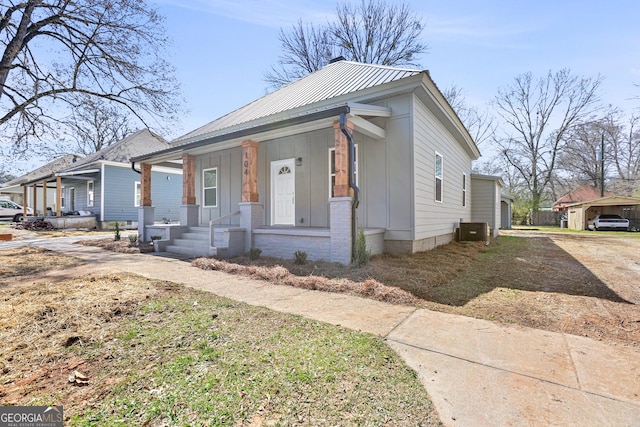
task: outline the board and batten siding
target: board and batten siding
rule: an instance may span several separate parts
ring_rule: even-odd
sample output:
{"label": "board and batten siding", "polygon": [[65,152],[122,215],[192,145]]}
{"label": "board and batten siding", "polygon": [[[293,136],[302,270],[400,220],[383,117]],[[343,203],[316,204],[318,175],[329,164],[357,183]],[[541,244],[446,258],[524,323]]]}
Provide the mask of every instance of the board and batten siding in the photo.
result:
{"label": "board and batten siding", "polygon": [[[413,124],[414,134],[414,188],[415,194],[414,217],[414,240],[418,240],[441,236],[452,236],[455,228],[461,221],[469,221],[471,216],[470,205],[470,188],[469,183],[471,172],[471,157],[459,143],[428,109],[419,98],[414,96],[413,100],[414,108]],[[443,156],[443,190],[442,202],[435,202],[435,160],[436,152]],[[462,187],[463,173],[467,178],[467,204],[463,207],[462,198]]]}
{"label": "board and batten siding", "polygon": [[[135,183],[140,181],[141,175],[131,170],[129,165],[118,166],[112,165],[104,165],[104,216],[103,221],[125,221],[138,222],[139,207],[135,207]],[[182,192],[182,174],[161,172],[151,170],[151,198],[154,209],[154,221],[161,221],[165,219],[177,221],[181,218],[179,209]],[[100,192],[100,187],[96,186],[96,194]],[[94,210],[98,209],[97,204]]]}
{"label": "board and batten siding", "polygon": [[[360,197],[361,201],[357,213],[360,225],[369,228],[387,228],[393,232],[401,232],[403,238],[410,240],[411,184],[410,169],[406,166],[411,157],[408,104],[408,96],[402,98],[404,115],[391,119],[388,125],[390,140],[386,141],[377,141],[359,133],[354,132],[354,140],[358,148],[358,181],[361,191]],[[295,174],[295,214],[296,226],[326,228],[330,226],[329,209],[330,188],[329,169],[329,152],[336,145],[333,127],[310,132],[260,142],[258,149],[258,183],[259,201],[264,207],[265,225],[271,224],[271,162],[287,159],[296,159]],[[241,172],[242,152],[240,147],[205,154],[197,156],[196,195],[197,202],[201,207],[201,224],[206,225],[211,220],[226,215],[239,209],[242,178]],[[218,206],[210,208],[202,207],[202,170],[218,168]],[[392,185],[387,178],[392,171],[396,180]],[[236,224],[240,217],[236,217],[226,223]],[[391,207],[387,201],[391,199],[395,201]],[[390,220],[390,214],[395,215],[395,221]]]}
{"label": "board and batten siding", "polygon": [[[365,227],[386,229],[385,240],[394,241],[413,241],[413,198],[414,194],[412,172],[413,149],[412,144],[413,137],[411,123],[412,97],[411,93],[384,99],[384,106],[391,108],[392,116],[386,120],[386,140],[377,142],[371,145],[372,150],[367,150],[367,162],[363,165],[366,175],[365,183],[369,186],[364,191],[363,200],[368,206],[367,218],[376,221],[367,221]],[[383,193],[379,195],[372,196],[375,192]]]}
{"label": "board and batten siding", "polygon": [[320,227],[325,228],[329,226],[329,149],[335,146],[333,128],[329,128],[262,142],[265,154],[259,158],[259,183],[262,182],[260,198],[264,197],[265,205],[265,224],[271,225],[271,162],[289,159],[297,159],[295,166],[295,227]]}
{"label": "board and batten siding", "polygon": [[485,177],[471,176],[472,205],[471,222],[484,222],[488,223],[492,231],[492,235],[496,237],[500,228],[501,214],[501,192],[500,185],[497,179],[490,179],[490,177]]}
{"label": "board and batten siding", "polygon": [[[195,180],[196,204],[200,205],[200,224],[203,226],[208,226],[210,221],[239,210],[239,204],[241,200],[242,192],[242,147],[236,147],[198,156],[196,160],[196,173]],[[203,171],[209,169],[217,168],[217,192],[216,190],[217,204],[215,207],[204,207],[203,180]],[[223,222],[228,224],[239,225],[239,215]]]}

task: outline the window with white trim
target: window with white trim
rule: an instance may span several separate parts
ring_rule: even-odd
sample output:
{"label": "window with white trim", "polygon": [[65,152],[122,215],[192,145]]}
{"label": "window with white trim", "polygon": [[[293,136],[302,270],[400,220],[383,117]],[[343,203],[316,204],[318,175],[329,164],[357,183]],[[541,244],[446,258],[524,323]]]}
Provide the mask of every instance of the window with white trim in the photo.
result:
{"label": "window with white trim", "polygon": [[464,174],[462,176],[462,206],[465,207],[466,205],[466,201],[467,181],[467,176],[468,175]]}
{"label": "window with white trim", "polygon": [[435,202],[443,202],[443,156],[436,152],[435,155]]}
{"label": "window with white trim", "polygon": [[139,207],[141,204],[141,182],[137,180],[134,184],[134,207]]}
{"label": "window with white trim", "polygon": [[203,195],[204,207],[217,207],[217,168],[203,170]]}
{"label": "window with white trim", "polygon": [[93,207],[94,205],[94,182],[94,180],[87,181],[87,207]]}
{"label": "window with white trim", "polygon": [[60,201],[61,207],[60,205],[61,210],[64,210],[66,207],[66,188],[63,186],[61,186],[60,192],[61,190],[60,197]]}
{"label": "window with white trim", "polygon": [[[329,149],[329,193],[330,197],[334,197],[334,189],[336,176],[335,159],[335,147]],[[359,145],[355,144],[355,157],[354,168],[355,182],[357,186],[358,184],[358,146]]]}

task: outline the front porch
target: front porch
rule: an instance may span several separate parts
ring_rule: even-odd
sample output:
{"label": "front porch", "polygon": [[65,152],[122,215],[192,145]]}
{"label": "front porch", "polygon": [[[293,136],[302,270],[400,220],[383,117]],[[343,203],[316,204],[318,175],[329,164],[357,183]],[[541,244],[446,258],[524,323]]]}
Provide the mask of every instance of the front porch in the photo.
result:
{"label": "front porch", "polygon": [[[333,171],[324,178],[332,183],[328,201],[316,203],[314,209],[296,216],[296,206],[310,206],[310,201],[295,197],[295,182],[296,168],[309,163],[289,153],[285,157],[270,157],[269,163],[259,159],[261,143],[253,139],[247,139],[231,148],[227,146],[220,150],[228,150],[225,159],[231,166],[222,166],[209,160],[210,151],[197,147],[191,152],[181,150],[179,159],[170,154],[163,158],[154,159],[155,165],[182,167],[183,192],[179,227],[165,227],[154,224],[152,220],[154,210],[150,196],[152,164],[141,160],[141,204],[139,212],[139,234],[144,241],[155,240],[156,250],[174,252],[192,256],[230,257],[243,254],[255,247],[261,250],[262,255],[291,259],[296,251],[307,252],[307,259],[350,264],[358,224],[356,212],[358,197],[355,181],[355,148],[352,134],[356,125],[342,116],[340,121],[333,121],[331,129],[335,141],[331,160]],[[365,230],[369,248],[374,254],[383,253],[385,230]],[[327,217],[318,224],[310,225],[304,220],[313,215]],[[211,211],[216,211],[219,217],[209,221]],[[238,171],[235,179],[230,172],[234,170]],[[219,179],[226,179],[221,186]],[[221,189],[237,191],[232,193]],[[201,175],[202,182],[196,180]]]}
{"label": "front porch", "polygon": [[[245,245],[247,230],[241,227],[230,225],[218,224],[211,227],[185,227],[178,224],[169,225],[155,224],[146,227],[156,251],[175,253],[192,257],[208,257],[229,258],[242,255],[247,252]],[[252,247],[260,248],[262,256],[286,259],[293,259],[296,251],[306,252],[308,261],[331,261],[331,228],[293,227],[270,227],[266,226],[252,230]],[[373,254],[381,254],[384,250],[384,229],[364,229],[367,249]]]}

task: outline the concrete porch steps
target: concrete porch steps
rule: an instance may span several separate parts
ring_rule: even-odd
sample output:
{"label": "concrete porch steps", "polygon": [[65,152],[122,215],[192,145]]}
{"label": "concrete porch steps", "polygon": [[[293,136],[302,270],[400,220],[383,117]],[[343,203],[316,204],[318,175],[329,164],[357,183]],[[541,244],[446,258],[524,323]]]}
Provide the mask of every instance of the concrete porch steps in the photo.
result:
{"label": "concrete porch steps", "polygon": [[190,228],[179,237],[181,238],[173,239],[172,244],[166,247],[166,251],[172,253],[194,257],[202,257],[215,256],[221,253],[228,249],[225,239],[225,234],[224,229],[214,229],[214,247],[210,247],[210,231],[209,227],[188,227]]}
{"label": "concrete porch steps", "polygon": [[215,255],[215,250],[210,247],[209,227],[189,227],[187,232],[182,233],[181,237],[177,239],[173,239],[172,244],[166,247],[166,252],[195,257],[206,257]]}

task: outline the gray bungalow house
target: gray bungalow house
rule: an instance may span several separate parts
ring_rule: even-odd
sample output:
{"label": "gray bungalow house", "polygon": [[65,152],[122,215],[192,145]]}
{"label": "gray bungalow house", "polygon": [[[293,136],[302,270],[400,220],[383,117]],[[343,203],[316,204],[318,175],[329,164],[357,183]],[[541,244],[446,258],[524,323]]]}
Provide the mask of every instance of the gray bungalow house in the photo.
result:
{"label": "gray bungalow house", "polygon": [[[72,221],[73,217],[84,216],[95,218],[95,226],[102,228],[111,228],[117,220],[121,227],[136,228],[141,194],[141,172],[132,169],[128,158],[170,147],[167,142],[147,129],[143,129],[95,153],[71,163],[66,167],[42,177],[23,183],[24,187],[37,186],[55,188],[55,196],[44,201],[49,207],[48,219],[60,228],[67,228]],[[177,222],[179,218],[179,208],[175,208],[174,201],[180,197],[182,186],[182,169],[157,167],[153,173],[153,178],[156,183],[153,193],[156,203],[156,215],[153,219],[159,222]],[[88,222],[84,221],[82,226],[87,226]],[[76,218],[76,223],[81,222]]]}
{"label": "gray bungalow house", "polygon": [[[246,252],[253,247],[261,249],[263,255],[291,258],[296,250],[306,251],[309,260],[324,260],[349,264],[352,254],[352,244],[359,229],[363,228],[371,253],[423,251],[450,242],[459,223],[471,221],[471,164],[480,154],[472,138],[430,77],[429,72],[343,61],[334,62],[319,70],[191,132],[173,142],[171,147],[152,153],[132,157],[133,166],[142,170],[142,202],[140,210],[139,231],[147,240],[155,235],[157,249],[196,255],[230,256]],[[178,163],[183,170],[182,200],[175,200],[175,208],[181,210],[180,225],[171,227],[153,226],[156,180],[154,170]]]}

